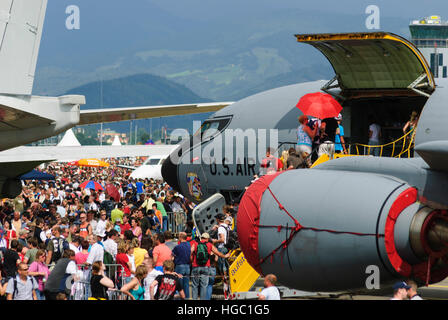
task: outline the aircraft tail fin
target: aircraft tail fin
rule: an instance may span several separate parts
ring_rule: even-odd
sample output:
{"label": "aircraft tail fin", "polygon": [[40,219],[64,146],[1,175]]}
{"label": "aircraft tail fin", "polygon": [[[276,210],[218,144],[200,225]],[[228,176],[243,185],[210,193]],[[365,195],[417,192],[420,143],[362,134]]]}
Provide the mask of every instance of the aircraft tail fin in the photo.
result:
{"label": "aircraft tail fin", "polygon": [[48,0],[1,0],[0,5],[0,94],[31,95],[33,86],[38,54],[39,50],[46,9]]}

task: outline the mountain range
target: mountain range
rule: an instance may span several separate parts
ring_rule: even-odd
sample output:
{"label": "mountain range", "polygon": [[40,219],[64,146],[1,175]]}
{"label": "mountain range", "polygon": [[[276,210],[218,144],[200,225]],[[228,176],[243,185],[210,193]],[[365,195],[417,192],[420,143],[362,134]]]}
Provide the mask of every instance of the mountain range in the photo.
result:
{"label": "mountain range", "polygon": [[[115,79],[136,74],[148,73],[164,77],[187,87],[199,96],[218,101],[227,101],[242,98],[259,90],[284,84],[332,77],[332,68],[323,56],[313,48],[296,42],[294,34],[305,33],[372,31],[366,29],[365,22],[367,15],[364,11],[371,1],[342,0],[337,2],[328,0],[306,3],[301,1],[235,0],[222,1],[136,0],[125,1],[111,0],[59,0],[49,1],[35,84],[34,93],[44,95],[59,95],[72,89],[95,81]],[[410,20],[436,13],[433,8],[447,8],[446,4],[438,0],[424,6],[413,0],[404,7],[393,1],[378,0],[377,4],[381,10],[381,29],[409,37],[408,25]],[[80,30],[69,30],[65,28],[66,6],[76,4],[80,10]]]}

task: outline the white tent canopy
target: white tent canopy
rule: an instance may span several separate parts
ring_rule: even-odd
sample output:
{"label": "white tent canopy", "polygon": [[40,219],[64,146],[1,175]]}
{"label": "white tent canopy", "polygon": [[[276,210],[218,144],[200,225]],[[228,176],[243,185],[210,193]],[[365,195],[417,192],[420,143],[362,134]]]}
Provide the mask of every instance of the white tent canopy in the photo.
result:
{"label": "white tent canopy", "polygon": [[81,145],[71,129],[70,129],[68,130],[67,130],[64,136],[61,140],[57,145],[58,146],[64,147],[67,146],[81,146]]}
{"label": "white tent canopy", "polygon": [[121,143],[118,136],[116,136],[115,135],[114,140],[112,144],[112,146],[121,146]]}

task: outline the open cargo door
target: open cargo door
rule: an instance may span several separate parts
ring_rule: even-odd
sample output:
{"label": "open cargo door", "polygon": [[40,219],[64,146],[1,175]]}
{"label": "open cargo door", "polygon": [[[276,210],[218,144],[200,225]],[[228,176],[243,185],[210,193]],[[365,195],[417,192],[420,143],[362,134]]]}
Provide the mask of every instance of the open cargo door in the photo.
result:
{"label": "open cargo door", "polygon": [[418,94],[429,97],[435,88],[435,82],[427,62],[422,54],[412,43],[401,37],[391,33],[376,32],[371,33],[321,34],[312,34],[296,35],[298,42],[310,44],[321,52],[331,64],[336,76],[321,89],[327,92],[331,89],[340,88],[344,97],[372,94],[376,95],[380,94],[384,95],[401,93],[414,95]]}

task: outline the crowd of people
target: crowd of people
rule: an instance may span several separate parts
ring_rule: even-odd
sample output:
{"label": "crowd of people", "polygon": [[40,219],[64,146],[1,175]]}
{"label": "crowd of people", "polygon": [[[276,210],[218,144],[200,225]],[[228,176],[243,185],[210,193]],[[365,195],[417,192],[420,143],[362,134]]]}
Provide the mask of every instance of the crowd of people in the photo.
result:
{"label": "crowd of people", "polygon": [[[138,300],[187,298],[210,300],[216,275],[225,275],[229,253],[225,246],[237,209],[226,205],[216,219],[216,225],[209,233],[197,234],[194,229],[192,215],[194,204],[162,181],[129,179],[130,170],[118,165],[139,165],[141,158],[131,164],[129,159],[111,159],[111,166],[102,168],[82,168],[59,163],[51,163],[45,171],[56,176],[56,181],[25,181],[22,193],[14,199],[3,199],[0,208],[0,299],[24,300],[29,299],[52,300],[75,299],[108,299],[116,293],[115,298]],[[102,188],[82,188],[82,183],[89,180],[95,180]]]}

